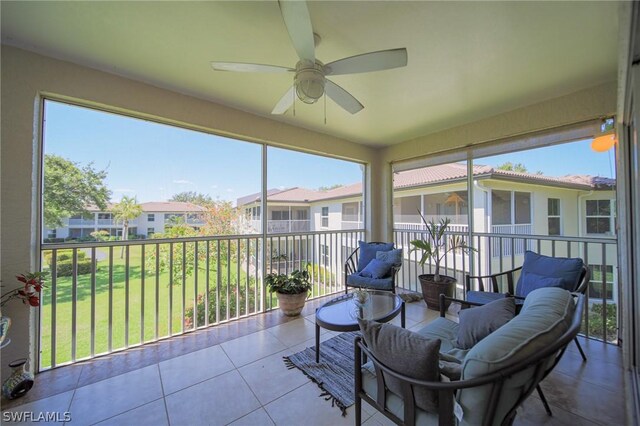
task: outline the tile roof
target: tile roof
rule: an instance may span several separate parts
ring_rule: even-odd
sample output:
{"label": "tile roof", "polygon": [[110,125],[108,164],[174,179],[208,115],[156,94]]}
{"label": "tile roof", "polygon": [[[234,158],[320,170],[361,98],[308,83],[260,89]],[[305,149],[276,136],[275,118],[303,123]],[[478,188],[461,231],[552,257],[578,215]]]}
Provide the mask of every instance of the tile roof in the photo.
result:
{"label": "tile roof", "polygon": [[[150,202],[140,203],[143,212],[197,212],[206,211],[206,208],[192,203],[182,202]],[[87,210],[92,212],[111,211],[116,204],[114,203],[108,203],[106,210],[102,210],[94,205],[87,206]]]}
{"label": "tile roof", "polygon": [[[616,183],[615,179],[597,176],[583,175],[568,175],[560,177],[555,177],[532,173],[527,173],[503,170],[489,166],[476,164],[472,167],[474,176],[480,176],[544,185],[572,187],[578,189],[609,189],[614,187]],[[467,179],[467,165],[460,162],[398,172],[394,174],[394,189],[417,187],[432,184]],[[282,190],[274,189],[268,191],[268,201],[307,202],[312,202],[337,198],[345,198],[362,194],[362,182],[355,183],[325,191],[313,190],[297,187]],[[260,193],[237,199],[237,205],[239,206],[260,200]]]}

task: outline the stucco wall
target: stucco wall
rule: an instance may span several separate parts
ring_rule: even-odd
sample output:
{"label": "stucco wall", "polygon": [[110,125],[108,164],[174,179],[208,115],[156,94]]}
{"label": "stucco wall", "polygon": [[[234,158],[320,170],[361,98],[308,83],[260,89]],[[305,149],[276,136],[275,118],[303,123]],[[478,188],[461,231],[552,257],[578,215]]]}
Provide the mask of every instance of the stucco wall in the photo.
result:
{"label": "stucco wall", "polygon": [[[139,116],[183,125],[219,134],[317,153],[323,153],[346,159],[357,160],[370,165],[376,154],[374,149],[344,140],[302,129],[220,105],[70,63],[49,58],[9,46],[3,45],[1,55],[2,62],[1,77],[2,81],[1,96],[2,109],[1,126],[2,153],[1,158],[1,221],[1,241],[2,282],[10,289],[15,281],[14,274],[35,269],[37,209],[36,184],[39,179],[34,165],[37,160],[39,101],[40,94],[53,94],[63,100],[80,101],[90,106],[105,107],[113,111],[134,112]],[[34,310],[30,311],[17,303],[6,306],[4,312],[13,318],[13,324],[10,334],[13,343],[2,351],[2,378],[9,372],[4,361],[30,355],[32,360],[36,336],[33,332],[37,323]]]}

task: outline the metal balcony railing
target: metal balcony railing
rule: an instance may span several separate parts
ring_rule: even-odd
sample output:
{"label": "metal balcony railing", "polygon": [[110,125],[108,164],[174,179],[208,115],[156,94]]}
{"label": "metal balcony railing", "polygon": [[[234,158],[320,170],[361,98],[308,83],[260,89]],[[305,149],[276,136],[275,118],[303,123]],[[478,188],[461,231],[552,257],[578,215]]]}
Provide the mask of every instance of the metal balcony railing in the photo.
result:
{"label": "metal balcony railing", "polygon": [[95,225],[96,221],[93,219],[70,218],[68,222],[69,226],[80,226],[78,225],[87,226],[91,226]]}
{"label": "metal balcony railing", "polygon": [[[619,307],[621,296],[617,280],[617,240],[612,238],[594,238],[534,235],[526,234],[526,225],[520,234],[494,233],[472,233],[471,246],[477,251],[469,253],[453,252],[443,258],[440,273],[457,278],[456,297],[464,298],[464,278],[466,274],[477,275],[490,275],[521,266],[523,262],[525,249],[545,255],[557,257],[580,257],[591,270],[591,279],[586,299],[588,304],[583,322],[581,333],[586,336],[614,343],[618,342]],[[404,262],[397,279],[398,288],[421,292],[418,276],[434,272],[434,264],[426,262],[424,266],[419,265],[421,254],[417,251],[411,251],[410,241],[427,237],[426,231],[418,230],[394,229],[394,241],[397,247],[403,249]],[[448,231],[447,234],[460,236],[469,242],[469,232]],[[499,283],[500,291],[507,292],[506,283]]]}
{"label": "metal balcony railing", "polygon": [[309,297],[314,298],[342,291],[344,287],[342,268],[344,260],[364,237],[364,230],[285,233],[275,235],[243,235],[78,243],[72,244],[42,244],[42,270],[50,272],[47,286],[43,291],[40,312],[40,345],[39,370],[55,367],[171,337],[213,325],[277,308],[277,298],[265,288],[263,277],[269,272],[288,273],[295,269],[308,269],[313,286]]}

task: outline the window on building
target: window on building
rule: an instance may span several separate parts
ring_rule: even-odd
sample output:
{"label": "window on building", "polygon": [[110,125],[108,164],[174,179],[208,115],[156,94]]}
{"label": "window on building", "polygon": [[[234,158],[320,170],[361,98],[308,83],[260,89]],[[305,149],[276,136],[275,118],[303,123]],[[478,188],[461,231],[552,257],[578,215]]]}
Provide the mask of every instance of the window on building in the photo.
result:
{"label": "window on building", "polygon": [[531,224],[531,194],[527,192],[518,192],[498,190],[492,190],[492,211],[493,215],[492,220],[492,225],[516,225]]}
{"label": "window on building", "polygon": [[329,246],[327,245],[321,245],[320,248],[320,261],[321,265],[326,266],[328,266],[330,261],[330,253]]}
{"label": "window on building", "polygon": [[548,235],[561,235],[561,220],[560,199],[554,198],[548,198]]}
{"label": "window on building", "polygon": [[52,239],[57,238],[57,230],[55,229],[49,229],[47,234],[47,238]]}
{"label": "window on building", "polygon": [[531,224],[531,210],[530,193],[524,192],[514,192],[514,209],[515,213],[514,218],[514,224]]}
{"label": "window on building", "polygon": [[511,191],[492,190],[492,225],[500,225],[511,224]]}
{"label": "window on building", "polygon": [[113,217],[112,213],[98,213],[98,219],[107,220],[109,220],[113,218]]}
{"label": "window on building", "polygon": [[296,210],[296,216],[295,214],[296,220],[308,220],[308,210],[304,209],[306,210]]}
{"label": "window on building", "polygon": [[[589,283],[589,298],[595,301],[603,299],[603,284],[602,265],[588,265],[591,271],[591,275]],[[606,265],[605,270],[606,274],[605,281],[604,295],[606,300],[613,300],[613,290],[614,282],[613,265]]]}
{"label": "window on building", "polygon": [[348,203],[342,203],[342,221],[356,222],[359,221],[359,202],[352,202]]}
{"label": "window on building", "polygon": [[151,227],[150,227],[148,228],[147,229],[147,237],[151,237],[155,232],[155,228]]}
{"label": "window on building", "polygon": [[271,220],[289,220],[289,211],[287,210],[273,210],[271,213]]}
{"label": "window on building", "polygon": [[155,220],[155,214],[147,214],[147,221],[150,222],[154,222]]}
{"label": "window on building", "polygon": [[611,221],[612,215],[611,200],[586,200],[586,230],[587,234],[610,234],[612,230]]}
{"label": "window on building", "polygon": [[322,207],[321,214],[321,226],[324,227],[328,227],[329,225],[329,207]]}

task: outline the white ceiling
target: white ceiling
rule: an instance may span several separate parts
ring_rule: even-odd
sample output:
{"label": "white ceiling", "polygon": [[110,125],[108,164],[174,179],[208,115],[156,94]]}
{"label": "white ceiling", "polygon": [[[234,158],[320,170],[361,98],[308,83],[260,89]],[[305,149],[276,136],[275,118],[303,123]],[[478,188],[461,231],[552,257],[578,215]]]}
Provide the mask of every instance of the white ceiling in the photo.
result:
{"label": "white ceiling", "polygon": [[296,125],[369,145],[389,145],[616,79],[618,4],[614,2],[491,2],[309,1],[312,26],[323,39],[315,54],[325,63],[348,56],[378,50],[407,47],[409,60],[407,68],[331,78],[363,103],[366,109],[352,116],[327,99],[327,125],[322,101],[312,106],[296,102],[296,115],[270,116],[270,111],[292,83],[292,75],[214,72],[208,63],[213,60],[294,66],[297,59],[275,1],[247,2],[1,2],[3,42],[188,94]]}

